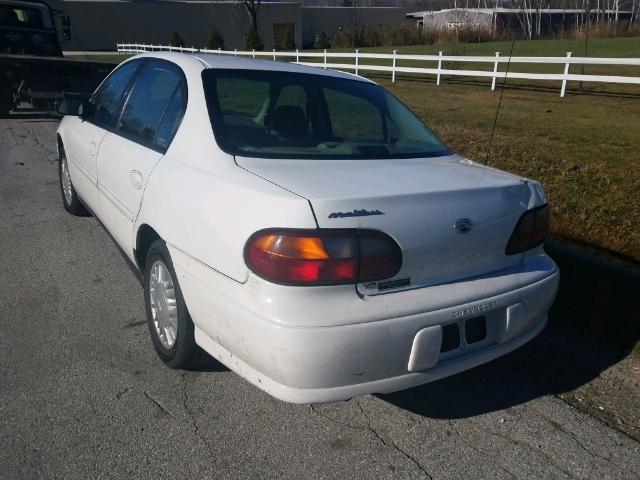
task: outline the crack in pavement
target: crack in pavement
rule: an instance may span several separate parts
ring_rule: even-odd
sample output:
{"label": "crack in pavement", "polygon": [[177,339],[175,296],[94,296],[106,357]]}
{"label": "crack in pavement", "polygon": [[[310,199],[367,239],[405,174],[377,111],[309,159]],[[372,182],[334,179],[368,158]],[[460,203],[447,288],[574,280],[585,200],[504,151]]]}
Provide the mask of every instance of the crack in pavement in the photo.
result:
{"label": "crack in pavement", "polygon": [[347,422],[341,422],[325,414],[312,403],[310,406],[311,411],[339,427],[344,427],[360,431],[372,433],[379,442],[386,447],[393,448],[407,459],[426,476],[427,479],[433,480],[432,476],[415,458],[402,448],[392,439],[390,443],[381,436],[372,426],[370,418],[356,397],[349,402],[354,402],[358,407],[361,413],[365,418],[367,422],[367,426],[363,427],[353,425]]}
{"label": "crack in pavement", "polygon": [[467,441],[462,435],[459,431],[454,424],[452,419],[447,419],[449,425],[451,429],[463,444],[467,446],[480,455],[488,460],[490,464],[494,466],[508,475],[512,478],[517,479],[517,477],[511,472],[503,467],[499,464],[489,459],[489,457],[471,442]]}
{"label": "crack in pavement", "polygon": [[37,274],[40,280],[45,287],[46,289],[47,284],[44,277],[42,273],[37,267],[34,261],[33,260],[30,256],[29,261],[30,264]]}
{"label": "crack in pavement", "polygon": [[552,466],[566,475],[567,477],[578,480],[577,477],[568,470],[559,465],[553,461],[552,457],[545,452],[536,448],[528,442],[513,438],[499,432],[482,428],[482,430],[490,435],[500,438],[514,445],[519,446],[527,450],[533,454],[543,458]]}
{"label": "crack in pavement", "polygon": [[137,321],[125,323],[122,328],[127,329],[138,327],[144,325],[148,323],[148,321],[146,320],[140,320],[142,321]]}
{"label": "crack in pavement", "polygon": [[195,436],[205,445],[207,452],[211,458],[215,460],[212,447],[206,437],[202,435],[196,421],[192,411],[188,405],[188,395],[186,387],[187,372],[184,372],[181,376],[182,401],[185,411],[191,422]]}
{"label": "crack in pavement", "polygon": [[126,387],[125,389],[121,391],[116,393],[116,399],[118,399],[118,400],[124,395],[130,391],[131,391],[131,389],[130,387]]}
{"label": "crack in pavement", "polygon": [[[599,459],[624,471],[633,474],[636,478],[640,478],[636,473],[621,465],[615,462],[610,458],[605,457],[587,448],[576,435],[551,418],[539,409],[527,404],[525,408],[529,408],[535,411],[537,415],[545,419],[551,425],[553,429],[562,433],[569,437],[583,450],[591,457],[591,471],[588,473],[591,474],[596,467],[595,459]],[[506,409],[508,404],[501,400],[497,399],[489,392],[478,390],[476,393],[493,402],[498,406]],[[535,385],[531,385],[539,393],[541,397],[546,396],[550,398],[554,398],[559,400],[570,407],[574,411],[584,413],[578,410],[572,405],[557,395],[550,394],[546,395]],[[514,366],[514,370],[525,374],[529,374],[523,369]],[[604,425],[607,425],[603,421],[590,415],[588,415]],[[612,429],[628,437],[626,433],[614,428]],[[503,394],[513,397],[504,391]],[[582,419],[576,418],[579,422]]]}
{"label": "crack in pavement", "polygon": [[[540,412],[538,413],[545,418],[552,426],[555,430],[560,432],[571,438],[577,445],[591,457],[592,461],[592,468],[589,474],[592,473],[596,466],[595,459],[599,459],[610,465],[612,465],[623,471],[633,474],[635,478],[639,478],[638,474],[615,462],[610,457],[606,457],[586,447],[576,434],[566,429],[559,423]],[[534,408],[537,413],[539,411]]]}
{"label": "crack in pavement", "polygon": [[433,480],[432,475],[426,470],[424,466],[420,463],[410,454],[405,450],[398,445],[392,438],[391,443],[387,442],[377,431],[371,424],[371,420],[369,416],[357,398],[356,397],[355,402],[359,409],[362,414],[366,418],[367,422],[367,429],[375,435],[375,436],[383,445],[392,447],[406,458],[416,466],[428,479]]}
{"label": "crack in pavement", "polygon": [[341,422],[331,417],[326,415],[320,410],[316,408],[314,404],[310,404],[310,408],[312,412],[324,418],[337,426],[341,427],[345,427],[356,430],[364,431],[364,429],[358,426],[354,426],[347,422]]}
{"label": "crack in pavement", "polygon": [[[578,408],[566,399],[558,394],[552,394],[553,397],[559,400],[571,408],[577,414],[584,415],[605,426],[627,438],[631,440],[635,443],[640,443],[637,439],[630,435],[626,432],[615,427],[615,425],[611,425],[604,421],[600,418],[587,411]],[[616,439],[605,429],[604,431],[608,438],[617,443],[618,443],[618,439]],[[575,416],[576,420],[582,420]],[[621,446],[623,444],[617,444]]]}
{"label": "crack in pavement", "polygon": [[163,414],[167,415],[171,415],[171,413],[156,399],[152,396],[145,390],[144,389],[143,394],[159,408]]}

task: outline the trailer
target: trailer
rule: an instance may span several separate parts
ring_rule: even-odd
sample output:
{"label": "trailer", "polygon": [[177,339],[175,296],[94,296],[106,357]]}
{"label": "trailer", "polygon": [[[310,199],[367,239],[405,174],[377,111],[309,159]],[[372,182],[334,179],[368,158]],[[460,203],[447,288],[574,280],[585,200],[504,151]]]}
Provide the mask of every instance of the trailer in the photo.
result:
{"label": "trailer", "polygon": [[87,97],[115,66],[115,63],[64,58],[56,21],[61,25],[62,38],[69,40],[71,33],[71,23],[69,17],[60,11],[53,11],[45,2],[28,0],[0,0],[0,116],[8,115],[15,108],[53,111],[57,100],[65,97]]}

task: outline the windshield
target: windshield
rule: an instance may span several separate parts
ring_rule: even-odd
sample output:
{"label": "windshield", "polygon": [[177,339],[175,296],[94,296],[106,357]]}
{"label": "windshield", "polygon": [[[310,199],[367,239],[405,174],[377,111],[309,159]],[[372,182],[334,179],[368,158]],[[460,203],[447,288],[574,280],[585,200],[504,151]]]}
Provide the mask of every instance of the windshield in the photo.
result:
{"label": "windshield", "polygon": [[311,74],[269,71],[209,69],[203,72],[203,82],[209,111],[216,139],[223,150],[234,155],[270,158],[303,159],[363,159],[432,157],[451,153],[407,107],[381,87],[368,82]]}

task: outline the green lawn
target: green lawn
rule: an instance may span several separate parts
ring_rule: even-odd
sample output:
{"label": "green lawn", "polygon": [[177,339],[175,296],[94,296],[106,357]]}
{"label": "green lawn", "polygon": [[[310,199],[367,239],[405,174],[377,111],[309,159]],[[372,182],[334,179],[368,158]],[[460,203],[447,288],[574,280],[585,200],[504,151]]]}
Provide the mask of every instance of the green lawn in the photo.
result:
{"label": "green lawn", "polygon": [[[553,233],[627,256],[640,262],[640,87],[608,84],[584,84],[586,91],[578,91],[576,82],[569,84],[569,95],[559,98],[559,82],[509,81],[503,98],[494,139],[488,158],[491,165],[542,181],[549,195],[554,215]],[[404,101],[456,151],[472,159],[484,161],[487,156],[490,135],[500,96],[499,90],[491,92],[485,79],[443,78],[443,85],[436,86],[432,77],[402,75],[393,85],[386,73],[373,78]],[[508,54],[512,42],[491,42],[476,44],[450,44],[398,47],[399,53],[436,53],[440,50],[448,54],[492,55],[496,50]],[[522,56],[563,55],[569,50],[579,57],[584,54],[584,40],[538,40],[515,42],[514,55]],[[589,41],[589,56],[627,57],[640,55],[640,37],[593,39]],[[586,68],[586,73],[607,73],[623,75],[640,75],[639,67],[594,67]],[[562,66],[541,67],[517,65],[518,71],[560,71]],[[361,51],[390,52],[394,47],[379,47]],[[478,64],[472,68],[492,68]],[[573,67],[572,72],[579,72],[580,67]],[[115,61],[126,57],[115,56]]]}
{"label": "green lawn", "polygon": [[[436,54],[442,50],[444,54],[457,55],[493,55],[497,51],[507,56],[511,49],[512,41],[497,41],[495,42],[422,45],[390,47],[365,48],[360,51],[381,52],[389,52],[395,49],[400,53],[413,54]],[[543,40],[527,41],[517,40],[514,45],[513,56],[564,56],[569,50],[576,56],[584,56],[585,41],[571,39],[553,40]],[[638,57],[640,53],[640,37],[620,37],[616,38],[593,38],[588,41],[588,56],[605,57]]]}

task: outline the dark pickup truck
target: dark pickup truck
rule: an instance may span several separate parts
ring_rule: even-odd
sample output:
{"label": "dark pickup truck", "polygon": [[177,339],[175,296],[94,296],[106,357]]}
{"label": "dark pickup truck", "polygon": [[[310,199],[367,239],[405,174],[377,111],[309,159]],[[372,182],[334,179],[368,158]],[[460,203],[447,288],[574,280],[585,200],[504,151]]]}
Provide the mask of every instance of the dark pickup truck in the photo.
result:
{"label": "dark pickup truck", "polygon": [[55,101],[65,96],[88,96],[114,67],[113,63],[64,58],[56,22],[61,26],[62,38],[67,40],[71,38],[71,23],[69,17],[62,12],[53,10],[45,2],[26,0],[0,0],[0,116],[5,116],[15,109],[32,109],[49,111],[54,109]]}

